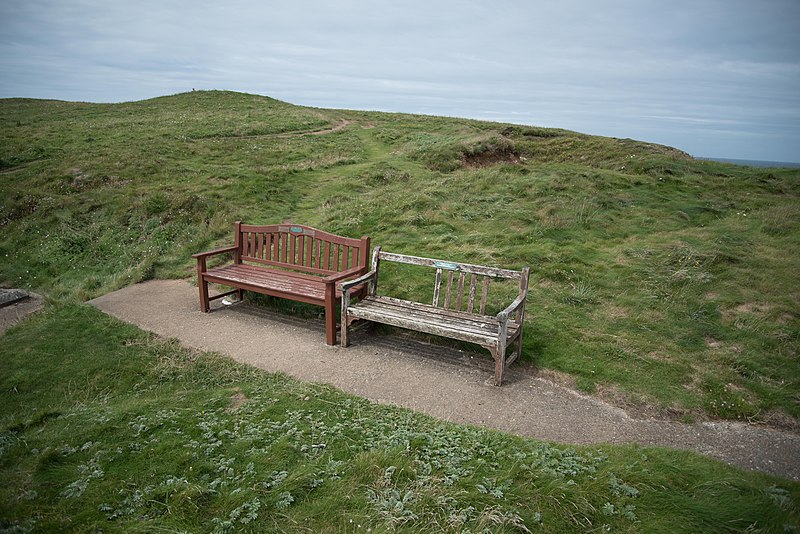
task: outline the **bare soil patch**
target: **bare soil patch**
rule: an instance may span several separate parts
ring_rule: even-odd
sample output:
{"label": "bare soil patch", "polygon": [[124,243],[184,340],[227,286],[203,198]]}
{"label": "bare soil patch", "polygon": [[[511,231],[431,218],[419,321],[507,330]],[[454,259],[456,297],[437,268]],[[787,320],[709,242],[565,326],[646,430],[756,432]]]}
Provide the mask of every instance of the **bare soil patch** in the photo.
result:
{"label": "bare soil patch", "polygon": [[524,160],[512,150],[504,149],[483,152],[478,154],[465,154],[462,159],[464,166],[472,168],[480,168],[502,163],[519,164]]}
{"label": "bare soil patch", "polygon": [[733,309],[738,313],[751,313],[756,315],[763,316],[767,314],[770,310],[770,306],[768,304],[756,303],[751,302],[738,305]]}
{"label": "bare soil patch", "polygon": [[228,407],[228,412],[235,412],[249,400],[240,389],[236,388],[234,394],[230,398],[231,404],[229,408]]}

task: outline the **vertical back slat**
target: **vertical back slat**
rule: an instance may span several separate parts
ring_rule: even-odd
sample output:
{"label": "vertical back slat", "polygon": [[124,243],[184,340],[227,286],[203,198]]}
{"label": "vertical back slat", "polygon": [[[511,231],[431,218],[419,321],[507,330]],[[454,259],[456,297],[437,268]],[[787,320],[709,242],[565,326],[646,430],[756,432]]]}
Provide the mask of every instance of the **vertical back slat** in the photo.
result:
{"label": "vertical back slat", "polygon": [[334,244],[334,256],[333,261],[332,270],[338,272],[340,269],[339,265],[340,257],[339,255],[340,251],[340,245],[338,244]]}
{"label": "vertical back slat", "polygon": [[253,225],[242,225],[239,221],[235,229],[236,261],[241,264],[241,257],[270,264],[283,264],[320,274],[324,271],[335,273],[352,269],[366,262],[370,250],[368,237],[363,237],[359,240],[338,237],[326,238],[321,231],[314,231],[305,227],[284,225],[277,227],[266,228]]}
{"label": "vertical back slat", "polygon": [[446,292],[445,299],[444,308],[446,309],[450,307],[451,299],[451,295],[453,279],[453,271],[448,271],[448,276]]}
{"label": "vertical back slat", "polygon": [[434,290],[433,299],[433,305],[434,307],[438,306],[440,295],[441,280],[442,270],[441,268],[437,268],[436,270]]}
{"label": "vertical back slat", "polygon": [[472,313],[474,308],[474,303],[476,291],[477,281],[477,275],[473,273],[471,276],[470,283],[469,297],[467,309],[467,313]]}
{"label": "vertical back slat", "polygon": [[296,248],[297,265],[303,265],[305,260],[305,235],[301,235],[297,237]]}
{"label": "vertical back slat", "polygon": [[241,255],[243,256],[247,256],[248,254],[249,237],[247,233],[246,232],[242,232],[241,243]]}
{"label": "vertical back slat", "polygon": [[234,245],[236,249],[234,253],[234,263],[241,263],[241,252],[242,246],[241,237],[241,221],[235,221],[234,241]]}
{"label": "vertical back slat", "polygon": [[457,294],[455,310],[461,311],[463,296],[464,289],[465,273],[461,272],[459,275]]}
{"label": "vertical back slat", "polygon": [[483,315],[485,311],[487,300],[489,281],[489,276],[484,276],[483,279],[482,295],[480,305],[479,313]]}

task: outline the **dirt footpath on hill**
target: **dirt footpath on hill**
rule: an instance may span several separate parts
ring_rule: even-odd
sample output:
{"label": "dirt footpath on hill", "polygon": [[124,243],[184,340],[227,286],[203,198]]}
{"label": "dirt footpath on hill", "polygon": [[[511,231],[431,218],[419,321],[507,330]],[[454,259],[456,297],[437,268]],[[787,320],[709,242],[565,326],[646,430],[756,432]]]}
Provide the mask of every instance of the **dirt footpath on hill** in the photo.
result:
{"label": "dirt footpath on hill", "polygon": [[623,410],[532,375],[512,364],[503,387],[490,386],[493,371],[493,360],[450,349],[395,337],[354,332],[350,348],[325,346],[323,321],[300,320],[276,314],[244,303],[226,307],[215,300],[209,314],[199,312],[197,288],[185,281],[153,281],[131,286],[91,301],[99,310],[162,336],[178,338],[186,347],[218,352],[268,371],[282,371],[302,380],[326,383],[373,401],[407,407],[445,420],[480,425],[543,440],[573,444],[634,443],[692,450],[743,467],[800,480],[800,435],[738,423],[710,423],[688,424],[632,418]]}

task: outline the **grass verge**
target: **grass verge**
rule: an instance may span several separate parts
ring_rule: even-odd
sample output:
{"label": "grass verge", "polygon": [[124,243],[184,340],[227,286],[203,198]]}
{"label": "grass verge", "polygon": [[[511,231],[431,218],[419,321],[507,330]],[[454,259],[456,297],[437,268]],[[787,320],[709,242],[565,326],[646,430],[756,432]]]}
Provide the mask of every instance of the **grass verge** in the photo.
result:
{"label": "grass verge", "polygon": [[213,354],[192,352],[112,319],[87,305],[57,305],[7,332],[0,347],[0,472],[5,482],[0,488],[0,530],[7,532],[71,531],[340,532],[514,532],[616,531],[635,532],[788,532],[800,526],[800,484],[736,469],[691,453],[635,446],[565,447],[467,426],[450,424],[400,408],[378,405],[325,386],[302,383],[280,374],[268,374]]}

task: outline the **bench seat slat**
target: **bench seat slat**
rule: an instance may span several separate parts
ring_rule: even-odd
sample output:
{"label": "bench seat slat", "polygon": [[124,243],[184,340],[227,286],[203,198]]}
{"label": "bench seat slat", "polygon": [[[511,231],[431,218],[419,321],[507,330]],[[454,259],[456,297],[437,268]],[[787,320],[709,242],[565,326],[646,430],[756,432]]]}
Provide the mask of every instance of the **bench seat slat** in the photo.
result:
{"label": "bench seat slat", "polygon": [[[439,308],[424,304],[383,296],[367,296],[359,302],[352,305],[352,308],[370,307],[379,308],[389,311],[393,310],[400,314],[407,315],[412,315],[424,321],[440,321],[448,325],[451,320],[461,325],[471,325],[468,329],[489,332],[496,337],[498,333],[499,322],[495,316],[483,316]],[[514,328],[516,324],[512,319],[508,321],[509,328]]]}
{"label": "bench seat slat", "polygon": [[264,268],[259,266],[243,263],[241,264],[230,264],[222,267],[210,269],[206,272],[213,274],[220,273],[233,273],[240,276],[250,276],[257,279],[274,276],[278,274],[286,277],[309,281],[313,283],[321,283],[323,277],[298,271],[286,270],[278,268]]}
{"label": "bench seat slat", "polygon": [[[205,278],[210,282],[240,286],[254,287],[263,290],[278,292],[284,294],[298,295],[319,302],[323,302],[325,297],[325,286],[321,278],[273,269],[269,269],[241,264],[235,264],[207,271]],[[337,299],[342,294],[337,289]]]}
{"label": "bench seat slat", "polygon": [[[400,327],[412,329],[436,335],[440,335],[483,345],[494,345],[497,340],[499,324],[496,318],[488,316],[475,316],[417,303],[384,297],[375,297],[369,296],[348,308],[348,316],[375,321]],[[513,338],[519,326],[512,321],[508,321],[508,336]]]}
{"label": "bench seat slat", "polygon": [[[496,317],[491,315],[483,315],[450,309],[446,309],[422,303],[381,295],[364,297],[364,300],[369,299],[375,299],[391,303],[399,307],[405,307],[420,313],[426,313],[438,316],[471,319],[481,322],[492,322],[497,323]],[[355,307],[358,303],[352,304]]]}
{"label": "bench seat slat", "polygon": [[333,274],[338,271],[327,269],[321,269],[298,264],[290,264],[283,262],[263,259],[253,256],[244,256],[240,259],[244,261],[250,262],[282,268],[288,268],[300,270],[310,273],[313,273],[323,275],[328,275]]}
{"label": "bench seat slat", "polygon": [[249,277],[255,280],[274,277],[284,277],[288,279],[293,279],[302,282],[321,284],[322,277],[289,270],[273,269],[242,263],[244,264],[232,264],[217,268],[210,269],[206,272],[212,276]]}

